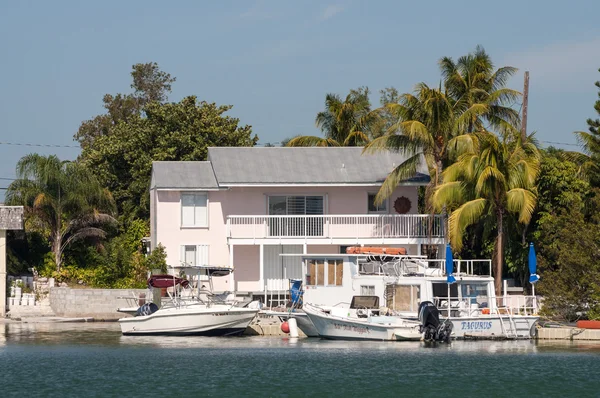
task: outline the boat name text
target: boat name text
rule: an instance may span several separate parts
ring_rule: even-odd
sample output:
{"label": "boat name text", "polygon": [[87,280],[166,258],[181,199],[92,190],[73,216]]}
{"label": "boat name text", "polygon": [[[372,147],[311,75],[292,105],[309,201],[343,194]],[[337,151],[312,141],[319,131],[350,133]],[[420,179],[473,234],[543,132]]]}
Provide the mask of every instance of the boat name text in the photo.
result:
{"label": "boat name text", "polygon": [[492,327],[492,322],[490,321],[472,321],[470,322],[465,321],[461,322],[461,330],[482,330],[491,329]]}

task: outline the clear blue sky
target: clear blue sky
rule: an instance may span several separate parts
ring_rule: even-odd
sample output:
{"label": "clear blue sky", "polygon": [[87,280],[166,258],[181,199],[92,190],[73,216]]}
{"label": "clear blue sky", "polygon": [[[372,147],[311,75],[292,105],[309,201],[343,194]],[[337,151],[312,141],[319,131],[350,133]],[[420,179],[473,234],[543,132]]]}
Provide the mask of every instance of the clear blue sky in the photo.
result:
{"label": "clear blue sky", "polygon": [[[318,134],[313,122],[328,92],[344,94],[351,88],[366,85],[374,92],[372,103],[378,104],[378,90],[393,85],[402,92],[411,91],[417,82],[439,83],[437,60],[443,56],[459,57],[482,44],[498,66],[511,65],[521,69],[509,86],[522,90],[522,71],[531,72],[529,130],[538,132],[539,140],[576,143],[572,131],[586,129],[586,118],[595,116],[592,106],[598,92],[593,83],[600,78],[600,1],[426,1],[171,1],[0,1],[0,142],[74,145],[72,138],[81,122],[103,112],[101,98],[106,93],[129,92],[131,64],[156,61],[162,69],[178,77],[169,100],[176,101],[193,94],[206,101],[235,105],[230,114],[240,118],[242,123],[252,125],[262,144],[298,134]],[[15,162],[29,152],[53,153],[64,159],[75,159],[79,149],[0,145],[0,177],[14,177]],[[0,179],[0,188],[9,182]]]}

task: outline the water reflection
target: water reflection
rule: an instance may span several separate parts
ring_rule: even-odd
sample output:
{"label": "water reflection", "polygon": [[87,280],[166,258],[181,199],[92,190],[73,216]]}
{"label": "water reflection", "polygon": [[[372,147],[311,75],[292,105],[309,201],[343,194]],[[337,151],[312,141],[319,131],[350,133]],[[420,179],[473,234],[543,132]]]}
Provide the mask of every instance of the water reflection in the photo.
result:
{"label": "water reflection", "polygon": [[202,348],[213,349],[224,348],[238,350],[261,350],[265,349],[334,351],[367,351],[417,353],[427,355],[435,355],[445,353],[458,353],[467,355],[490,354],[526,354],[564,352],[576,352],[600,354],[600,342],[559,340],[522,341],[455,341],[450,344],[430,344],[415,342],[334,341],[312,338],[266,337],[257,336],[239,337],[205,337],[195,336],[185,337],[163,336],[122,336],[118,323],[109,322],[75,323],[15,323],[0,324],[0,347],[10,345],[29,345],[48,346],[61,345],[74,346],[87,345],[129,348],[142,347],[160,349],[198,349]]}

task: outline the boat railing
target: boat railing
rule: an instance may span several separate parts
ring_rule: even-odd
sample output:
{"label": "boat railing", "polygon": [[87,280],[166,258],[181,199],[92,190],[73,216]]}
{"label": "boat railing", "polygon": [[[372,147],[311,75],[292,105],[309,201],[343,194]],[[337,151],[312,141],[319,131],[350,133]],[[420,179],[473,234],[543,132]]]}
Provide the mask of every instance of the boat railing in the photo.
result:
{"label": "boat railing", "polygon": [[[359,273],[364,274],[383,275],[395,277],[415,275],[442,276],[446,275],[446,259],[429,259],[422,256],[382,256],[383,260],[378,262],[372,261],[363,263],[359,261]],[[492,266],[491,259],[454,259],[454,275],[475,276],[492,276]]]}
{"label": "boat railing", "polygon": [[490,296],[462,297],[435,297],[433,301],[443,317],[447,315],[449,311],[451,317],[471,317],[495,315],[528,316],[535,316],[538,312],[537,300],[536,296],[514,295],[500,297]]}

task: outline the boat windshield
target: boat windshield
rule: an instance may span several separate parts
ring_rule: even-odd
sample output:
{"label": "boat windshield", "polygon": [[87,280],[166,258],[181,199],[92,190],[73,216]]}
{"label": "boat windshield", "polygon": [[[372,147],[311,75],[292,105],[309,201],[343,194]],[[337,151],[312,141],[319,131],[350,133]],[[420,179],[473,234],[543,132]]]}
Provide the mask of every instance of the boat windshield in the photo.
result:
{"label": "boat windshield", "polygon": [[488,283],[464,282],[459,283],[461,297],[464,299],[469,299],[469,304],[487,304],[488,298]]}
{"label": "boat windshield", "polygon": [[379,309],[379,296],[353,296],[350,307],[352,309],[364,308],[371,309]]}

